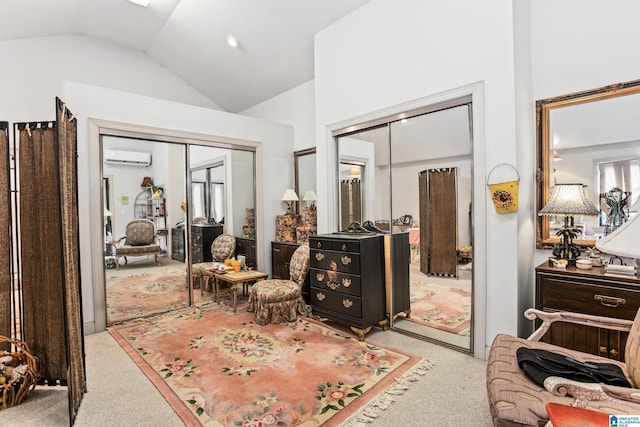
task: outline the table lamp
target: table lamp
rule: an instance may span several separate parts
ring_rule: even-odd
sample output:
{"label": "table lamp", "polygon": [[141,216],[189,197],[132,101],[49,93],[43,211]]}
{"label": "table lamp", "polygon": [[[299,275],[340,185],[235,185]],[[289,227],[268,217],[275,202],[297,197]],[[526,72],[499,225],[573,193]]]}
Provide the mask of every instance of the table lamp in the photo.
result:
{"label": "table lamp", "polygon": [[294,189],[287,189],[284,194],[281,200],[287,203],[287,214],[293,214],[292,207],[293,202],[300,200],[299,199]]}
{"label": "table lamp", "polygon": [[565,259],[573,266],[580,253],[578,245],[574,244],[573,240],[581,230],[581,227],[574,225],[574,215],[580,215],[597,216],[600,212],[587,197],[585,191],[585,186],[582,184],[559,184],[553,187],[553,191],[546,205],[540,210],[539,215],[564,215],[564,226],[555,234],[561,237],[561,241],[554,246],[553,255],[558,258]]}
{"label": "table lamp", "polygon": [[317,200],[317,196],[313,190],[307,190],[304,194],[302,201],[310,202],[309,205],[310,208],[315,208],[315,201]]}

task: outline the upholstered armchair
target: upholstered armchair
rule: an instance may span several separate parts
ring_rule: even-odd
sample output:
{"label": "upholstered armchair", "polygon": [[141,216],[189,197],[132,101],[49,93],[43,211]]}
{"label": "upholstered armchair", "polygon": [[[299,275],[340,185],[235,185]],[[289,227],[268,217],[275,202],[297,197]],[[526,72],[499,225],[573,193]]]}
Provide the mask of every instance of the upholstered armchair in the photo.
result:
{"label": "upholstered armchair", "polygon": [[158,265],[160,265],[160,261],[161,249],[158,238],[155,232],[155,226],[153,222],[147,219],[136,219],[128,223],[125,230],[125,236],[119,239],[115,246],[115,260],[116,268],[119,269],[119,259],[123,257],[126,265],[128,256],[144,256],[153,255]]}
{"label": "upholstered armchair", "polygon": [[256,312],[256,323],[262,325],[295,321],[298,313],[305,315],[309,315],[307,307],[302,297],[302,287],[308,274],[310,262],[310,252],[308,243],[304,243],[298,247],[292,256],[289,265],[290,280],[274,279],[261,281],[254,284],[250,291],[246,310]]}
{"label": "upholstered armchair", "polygon": [[[543,426],[549,418],[545,408],[547,403],[557,403],[585,408],[610,414],[640,414],[640,309],[636,315],[634,321],[575,313],[563,312],[551,313],[529,308],[524,315],[531,320],[540,319],[543,323],[529,338],[523,339],[503,334],[496,337],[491,347],[487,365],[487,392],[494,426]],[[521,347],[542,349],[562,354],[582,362],[612,363],[620,366],[632,388],[619,387],[595,383],[582,383],[558,377],[547,377],[542,388],[528,378],[519,367],[515,351]],[[624,362],[618,361],[557,346],[539,341],[549,329],[552,323],[560,321],[629,333],[626,345]]]}
{"label": "upholstered armchair", "polygon": [[211,248],[212,261],[193,264],[192,268],[192,272],[194,276],[194,282],[200,283],[201,293],[204,293],[205,288],[209,289],[209,279],[212,277],[211,270],[216,262],[222,262],[226,259],[233,257],[235,252],[236,240],[234,236],[227,234],[223,234],[216,237],[212,243]]}

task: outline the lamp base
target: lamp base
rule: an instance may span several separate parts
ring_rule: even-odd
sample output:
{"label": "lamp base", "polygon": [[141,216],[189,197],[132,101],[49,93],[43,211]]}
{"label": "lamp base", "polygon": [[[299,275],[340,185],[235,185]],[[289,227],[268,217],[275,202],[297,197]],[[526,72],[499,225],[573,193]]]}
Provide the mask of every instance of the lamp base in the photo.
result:
{"label": "lamp base", "polygon": [[580,256],[580,249],[577,245],[573,243],[569,244],[562,242],[555,245],[553,251],[553,256],[558,259],[564,259],[568,261],[568,266],[575,266],[577,258]]}

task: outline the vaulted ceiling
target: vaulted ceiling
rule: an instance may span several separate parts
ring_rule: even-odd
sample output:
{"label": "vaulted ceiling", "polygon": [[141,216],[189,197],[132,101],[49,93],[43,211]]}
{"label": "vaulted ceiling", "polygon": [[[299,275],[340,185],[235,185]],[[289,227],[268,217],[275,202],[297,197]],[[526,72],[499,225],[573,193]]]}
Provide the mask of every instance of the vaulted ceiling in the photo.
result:
{"label": "vaulted ceiling", "polygon": [[[125,0],[1,0],[2,24],[0,28],[0,40],[8,40],[71,34],[85,35],[142,51],[229,112],[239,112],[314,78],[313,45],[315,34],[362,5],[369,0],[152,0],[147,8],[135,5]],[[225,38],[230,33],[238,39],[238,46],[232,49]]]}

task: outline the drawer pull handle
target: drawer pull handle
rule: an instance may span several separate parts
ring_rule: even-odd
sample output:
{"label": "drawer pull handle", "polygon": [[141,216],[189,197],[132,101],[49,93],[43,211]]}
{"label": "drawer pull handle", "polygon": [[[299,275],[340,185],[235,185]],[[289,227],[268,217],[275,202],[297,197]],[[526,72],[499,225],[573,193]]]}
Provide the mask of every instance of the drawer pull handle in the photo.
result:
{"label": "drawer pull handle", "polygon": [[611,349],[609,353],[611,357],[614,357],[615,358],[619,356],[619,352],[615,349]]}
{"label": "drawer pull handle", "polygon": [[605,346],[599,346],[599,349],[600,353],[604,355],[605,356],[607,355],[608,351],[607,352],[607,347]]}
{"label": "drawer pull handle", "polygon": [[324,281],[324,274],[322,273],[317,273],[316,275],[316,279],[319,283],[320,282]]}
{"label": "drawer pull handle", "polygon": [[344,257],[341,257],[341,261],[343,265],[349,265],[352,261],[351,257],[346,256],[342,256]]}
{"label": "drawer pull handle", "polygon": [[348,299],[344,299],[342,302],[344,307],[347,308],[351,308],[353,305],[353,301]]}
{"label": "drawer pull handle", "polygon": [[347,245],[345,244],[342,245],[342,250],[345,251],[347,250]]}
{"label": "drawer pull handle", "polygon": [[324,301],[326,297],[326,295],[324,293],[318,292],[316,296],[319,302],[320,301]]}
{"label": "drawer pull handle", "polygon": [[615,308],[619,306],[619,305],[626,304],[626,299],[622,298],[596,294],[595,296],[594,294],[594,299],[598,301],[604,306],[611,307]]}
{"label": "drawer pull handle", "polygon": [[326,286],[333,290],[335,290],[339,288],[340,286],[339,284],[334,282],[328,281]]}
{"label": "drawer pull handle", "polygon": [[321,242],[317,242],[317,248],[322,248],[322,243]]}
{"label": "drawer pull handle", "polygon": [[320,261],[324,259],[325,257],[324,253],[321,253],[319,252],[315,254],[315,257],[317,261]]}
{"label": "drawer pull handle", "polygon": [[350,287],[351,283],[351,279],[348,279],[346,278],[342,280],[342,282],[343,286],[347,288]]}

